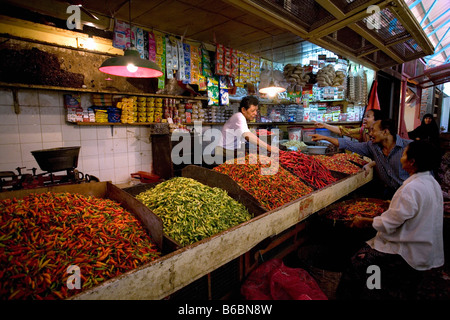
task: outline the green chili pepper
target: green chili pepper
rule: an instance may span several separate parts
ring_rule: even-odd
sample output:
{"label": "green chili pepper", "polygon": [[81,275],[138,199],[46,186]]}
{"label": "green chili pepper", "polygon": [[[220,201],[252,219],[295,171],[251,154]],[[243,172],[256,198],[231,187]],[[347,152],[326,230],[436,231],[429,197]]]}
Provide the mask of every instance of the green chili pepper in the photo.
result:
{"label": "green chili pepper", "polygon": [[163,220],[163,224],[164,232],[170,237],[184,246],[214,235],[252,218],[252,216],[244,205],[230,197],[225,190],[218,188],[213,188],[205,185],[191,178],[179,177],[175,177],[137,195],[136,198],[147,206],[151,210]]}

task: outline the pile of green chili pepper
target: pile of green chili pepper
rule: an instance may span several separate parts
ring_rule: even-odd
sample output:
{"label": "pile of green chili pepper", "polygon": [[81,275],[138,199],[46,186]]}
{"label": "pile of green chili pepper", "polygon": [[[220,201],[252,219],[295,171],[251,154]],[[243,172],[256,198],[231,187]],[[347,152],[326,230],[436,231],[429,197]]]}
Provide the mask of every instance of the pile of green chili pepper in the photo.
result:
{"label": "pile of green chili pepper", "polygon": [[[64,299],[109,279],[156,259],[160,254],[143,227],[134,215],[124,209],[116,201],[77,194],[47,192],[40,194],[32,194],[22,199],[8,199],[0,201],[0,299]],[[67,270],[72,264],[79,267],[81,289],[68,289],[67,282],[70,275]]]}
{"label": "pile of green chili pepper", "polygon": [[151,210],[163,220],[163,228],[165,233],[171,238],[184,246],[193,243],[221,232],[241,223],[250,220],[252,216],[244,205],[230,197],[225,190],[218,188],[213,188],[203,184],[193,179],[184,177],[175,177],[137,195],[136,198],[147,206]]}
{"label": "pile of green chili pepper", "polygon": [[[313,189],[300,180],[300,178],[291,173],[282,167],[274,165],[271,161],[280,161],[278,160],[260,156],[256,158],[252,155],[248,155],[244,158],[240,158],[229,161],[218,166],[212,170],[228,175],[245,190],[255,197],[263,207],[269,210],[275,209],[285,204],[311,193]],[[263,174],[262,167],[271,171],[270,174]]]}
{"label": "pile of green chili pepper", "polygon": [[322,163],[311,156],[303,154],[304,153],[293,151],[281,151],[280,149],[279,157],[281,165],[289,170],[308,183],[312,186],[318,189],[322,188],[338,180],[334,177],[333,177],[331,173]]}

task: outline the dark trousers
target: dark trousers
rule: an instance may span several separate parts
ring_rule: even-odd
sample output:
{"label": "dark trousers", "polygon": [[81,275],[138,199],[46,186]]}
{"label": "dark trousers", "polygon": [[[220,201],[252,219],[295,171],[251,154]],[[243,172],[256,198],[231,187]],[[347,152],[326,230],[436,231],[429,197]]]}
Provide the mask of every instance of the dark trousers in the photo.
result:
{"label": "dark trousers", "polygon": [[[423,272],[412,269],[400,255],[383,253],[373,249],[366,244],[351,259],[341,278],[336,294],[337,299],[348,300],[346,299],[361,300],[411,300],[415,299],[418,287],[423,276]],[[375,272],[367,268],[372,265],[379,267],[380,283],[380,289],[375,288],[369,289],[367,281],[372,282]]]}

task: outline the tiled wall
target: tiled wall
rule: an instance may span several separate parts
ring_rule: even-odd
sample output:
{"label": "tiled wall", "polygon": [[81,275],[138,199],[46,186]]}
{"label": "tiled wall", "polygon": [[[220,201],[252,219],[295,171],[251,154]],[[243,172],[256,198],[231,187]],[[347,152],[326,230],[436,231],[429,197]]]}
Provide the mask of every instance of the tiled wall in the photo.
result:
{"label": "tiled wall", "polygon": [[[66,123],[66,116],[63,104],[63,92],[38,90],[18,90],[18,100],[20,107],[20,114],[15,114],[12,91],[8,89],[0,89],[0,171],[13,171],[17,173],[15,167],[37,168],[37,174],[42,172],[30,151],[57,147],[76,146],[81,146],[77,169],[86,174],[94,175],[102,181],[111,181],[117,184],[128,183],[130,179],[130,174],[139,170],[151,172],[152,159],[149,128],[145,126],[114,126],[112,130],[110,126],[82,126]],[[91,94],[82,94],[82,106],[87,107],[91,105]]]}

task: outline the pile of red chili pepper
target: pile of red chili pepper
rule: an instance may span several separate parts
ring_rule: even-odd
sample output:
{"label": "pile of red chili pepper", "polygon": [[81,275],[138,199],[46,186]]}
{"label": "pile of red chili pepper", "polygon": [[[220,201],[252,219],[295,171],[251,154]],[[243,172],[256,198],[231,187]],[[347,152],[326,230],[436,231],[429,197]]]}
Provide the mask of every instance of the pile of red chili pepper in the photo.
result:
{"label": "pile of red chili pepper", "polygon": [[[133,214],[128,212],[113,200],[67,193],[32,194],[22,199],[8,199],[0,201],[0,299],[64,299],[109,279],[156,259],[160,254],[143,227]],[[81,289],[68,289],[67,280],[72,275],[66,272],[70,265],[79,266]]]}
{"label": "pile of red chili pepper", "polygon": [[342,159],[338,157],[335,157],[335,155],[331,156],[323,155],[313,155],[313,157],[321,162],[330,170],[331,170],[348,174],[353,174],[358,172],[362,169],[357,166],[349,161]]}
{"label": "pile of red chili pepper", "polygon": [[353,162],[359,165],[363,166],[368,163],[367,161],[362,158],[358,155],[354,153],[338,153],[333,155],[333,157],[337,159],[340,159]]}
{"label": "pile of red chili pepper", "polygon": [[387,201],[382,203],[377,203],[370,201],[357,201],[344,204],[335,208],[326,214],[326,217],[330,219],[343,220],[352,220],[358,216],[372,218],[382,214],[388,208],[389,204]]}
{"label": "pile of red chili pepper", "polygon": [[[215,171],[228,175],[245,190],[255,197],[258,202],[266,209],[272,210],[312,192],[314,190],[302,182],[299,178],[282,167],[269,161],[274,161],[278,162],[278,159],[274,159],[267,157],[250,155],[246,155],[245,158],[239,158],[222,164],[214,168]],[[264,172],[262,168],[267,169],[268,172]]]}
{"label": "pile of red chili pepper", "polygon": [[311,156],[295,151],[284,151],[280,150],[279,154],[280,164],[287,169],[292,172],[315,188],[318,189],[322,188],[338,180],[334,177],[333,177],[331,173],[322,163]]}

